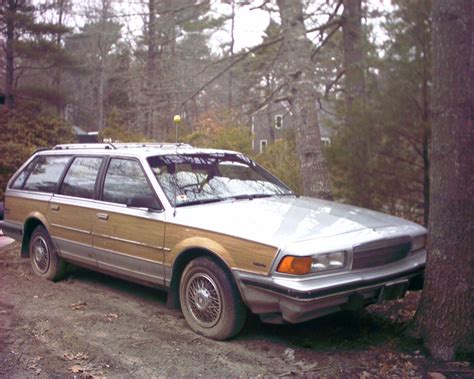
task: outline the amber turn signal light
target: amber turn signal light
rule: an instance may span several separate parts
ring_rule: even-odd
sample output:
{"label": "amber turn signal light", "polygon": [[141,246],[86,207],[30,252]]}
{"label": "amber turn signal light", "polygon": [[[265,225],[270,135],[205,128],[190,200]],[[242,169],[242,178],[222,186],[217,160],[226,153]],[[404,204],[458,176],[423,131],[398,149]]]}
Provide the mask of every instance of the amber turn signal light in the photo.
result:
{"label": "amber turn signal light", "polygon": [[283,273],[291,274],[300,275],[306,274],[311,272],[312,258],[310,257],[305,257],[285,256],[281,261],[277,269],[278,272]]}

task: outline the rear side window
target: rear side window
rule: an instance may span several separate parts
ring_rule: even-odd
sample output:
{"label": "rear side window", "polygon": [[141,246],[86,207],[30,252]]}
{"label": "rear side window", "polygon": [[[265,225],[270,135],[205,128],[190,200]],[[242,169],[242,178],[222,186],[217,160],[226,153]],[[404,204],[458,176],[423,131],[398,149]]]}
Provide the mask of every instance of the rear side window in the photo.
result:
{"label": "rear side window", "polygon": [[38,164],[35,166],[26,180],[24,187],[25,190],[28,190],[53,193],[56,190],[58,183],[65,168],[71,158],[70,156],[42,156],[39,160]]}
{"label": "rear side window", "polygon": [[37,157],[29,163],[20,173],[14,181],[11,186],[12,189],[22,189],[26,179],[31,172],[38,161],[40,159]]}
{"label": "rear side window", "polygon": [[154,197],[153,192],[142,170],[140,163],[134,160],[114,158],[110,162],[105,179],[103,191],[103,200],[109,202],[123,204],[127,204],[128,199],[134,196],[144,196],[152,198]]}
{"label": "rear side window", "polygon": [[70,167],[64,179],[60,193],[64,195],[92,199],[94,196],[95,185],[98,173],[102,160],[100,157],[76,157]]}

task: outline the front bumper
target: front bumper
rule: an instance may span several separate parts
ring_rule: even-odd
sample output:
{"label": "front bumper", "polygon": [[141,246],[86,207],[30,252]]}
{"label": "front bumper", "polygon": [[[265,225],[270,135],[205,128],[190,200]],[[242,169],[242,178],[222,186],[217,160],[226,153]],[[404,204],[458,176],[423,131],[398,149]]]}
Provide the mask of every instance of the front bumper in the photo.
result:
{"label": "front bumper", "polygon": [[238,271],[233,271],[244,301],[253,313],[259,314],[263,321],[271,323],[280,323],[284,322],[295,323],[306,321],[345,309],[354,309],[386,299],[399,298],[404,296],[406,290],[411,289],[416,290],[422,287],[423,275],[426,258],[426,251],[421,251],[402,260],[387,265],[360,270],[308,278],[302,278],[271,276],[264,276]]}

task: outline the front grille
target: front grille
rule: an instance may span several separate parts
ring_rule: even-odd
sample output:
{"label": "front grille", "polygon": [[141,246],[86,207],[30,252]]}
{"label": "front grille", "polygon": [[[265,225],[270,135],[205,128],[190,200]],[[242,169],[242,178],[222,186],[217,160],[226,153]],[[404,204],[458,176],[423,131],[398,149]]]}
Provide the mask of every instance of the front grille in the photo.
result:
{"label": "front grille", "polygon": [[360,245],[354,247],[353,262],[352,269],[360,269],[385,265],[405,258],[409,252],[411,247],[411,241],[409,237],[400,238],[388,240],[381,240]]}

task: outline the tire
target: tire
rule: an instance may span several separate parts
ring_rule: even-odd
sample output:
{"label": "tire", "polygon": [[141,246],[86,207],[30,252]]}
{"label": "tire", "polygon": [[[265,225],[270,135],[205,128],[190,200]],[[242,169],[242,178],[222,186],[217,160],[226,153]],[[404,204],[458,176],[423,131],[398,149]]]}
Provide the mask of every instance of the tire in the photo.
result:
{"label": "tire", "polygon": [[179,289],[181,308],[187,323],[193,331],[210,339],[221,340],[229,339],[239,333],[245,323],[247,312],[234,281],[220,265],[208,257],[200,257],[190,262],[186,267],[182,275]]}
{"label": "tire", "polygon": [[36,227],[31,236],[29,246],[29,252],[30,260],[33,271],[37,276],[53,281],[61,279],[66,271],[65,262],[59,257],[48,233],[44,226],[41,225]]}

